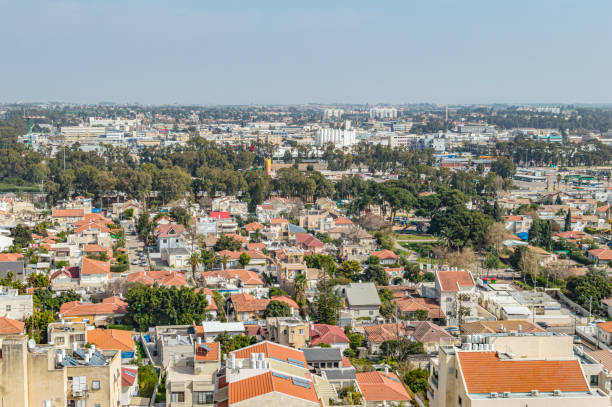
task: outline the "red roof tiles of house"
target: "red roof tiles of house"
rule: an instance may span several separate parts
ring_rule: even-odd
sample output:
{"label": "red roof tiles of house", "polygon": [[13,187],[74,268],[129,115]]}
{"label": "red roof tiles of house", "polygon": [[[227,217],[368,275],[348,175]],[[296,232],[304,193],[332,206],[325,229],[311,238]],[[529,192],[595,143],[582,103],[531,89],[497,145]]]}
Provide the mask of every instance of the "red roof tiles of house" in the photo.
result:
{"label": "red roof tiles of house", "polygon": [[230,353],[234,354],[236,359],[245,359],[250,358],[251,353],[264,353],[265,358],[273,358],[285,361],[291,359],[302,362],[305,367],[307,365],[305,357],[303,352],[299,350],[286,346],[285,346],[268,341],[265,341],[236,350]]}
{"label": "red roof tiles of house", "polygon": [[63,267],[63,268],[56,271],[50,276],[50,280],[52,281],[61,276],[65,276],[72,279],[78,279],[80,270],[79,267]]}
{"label": "red roof tiles of house", "polygon": [[307,233],[297,233],[296,236],[296,243],[299,244],[309,247],[315,248],[316,247],[324,247],[324,243],[312,235]]}
{"label": "red roof tiles of house", "polygon": [[379,371],[375,372],[371,372],[357,373],[356,376],[357,381],[366,402],[389,401],[410,401],[411,398],[395,373],[386,373]]}
{"label": "red roof tiles of house", "polygon": [[270,225],[276,225],[289,223],[290,222],[286,219],[282,218],[274,218],[270,219]]}
{"label": "red roof tiles of house", "polygon": [[454,292],[459,291],[459,287],[471,287],[475,286],[475,284],[471,274],[469,271],[438,271],[436,274],[436,279],[438,279],[442,291],[449,292]]}
{"label": "red roof tiles of house", "polygon": [[0,253],[0,262],[7,261],[16,261],[23,258],[24,256],[23,254],[19,253]]}
{"label": "red roof tiles of house", "polygon": [[0,334],[15,334],[24,333],[25,323],[20,321],[5,317],[0,317]]}
{"label": "red roof tiles of house", "polygon": [[138,371],[137,369],[127,368],[122,368],[121,373],[122,383],[122,387],[129,387],[133,386],[137,379]]}
{"label": "red roof tiles of house", "polygon": [[84,215],[84,210],[82,209],[54,209],[52,212],[52,217],[57,218],[67,217],[68,218],[79,217],[83,217]]}
{"label": "red roof tiles of house", "polygon": [[252,222],[245,225],[244,228],[247,232],[253,232],[256,230],[262,230],[264,229],[264,225],[258,222]]}
{"label": "red roof tiles of house", "polygon": [[299,307],[295,301],[291,298],[285,295],[282,295],[278,296],[272,296],[269,301],[277,301],[282,302],[286,304],[291,308],[296,309],[294,310],[299,310]]}
{"label": "red roof tiles of house", "polygon": [[261,252],[262,250],[266,248],[266,247],[265,243],[247,243],[247,250],[253,250]]}
{"label": "red roof tiles of house", "polygon": [[161,224],[156,228],[155,233],[157,237],[172,237],[176,236],[181,235],[185,232],[185,227],[180,224],[170,223],[167,224]]}
{"label": "red roof tiles of house", "polygon": [[121,300],[111,302],[104,302],[95,304],[90,302],[72,301],[63,304],[60,308],[59,314],[62,316],[73,316],[96,315],[123,315],[127,313],[127,303]]}
{"label": "red roof tiles of house", "polygon": [[396,260],[400,257],[392,251],[387,249],[382,249],[384,250],[376,250],[371,253],[371,255],[377,257],[381,260],[386,260],[390,259],[392,260]]}
{"label": "red roof tiles of house", "polygon": [[324,343],[330,345],[340,343],[349,343],[350,341],[344,332],[343,329],[338,326],[325,324],[312,324],[310,327],[309,337],[310,335],[310,345],[315,346],[321,343]]}
{"label": "red roof tiles of house", "polygon": [[612,259],[612,249],[610,249],[606,247],[602,248],[590,250],[587,252],[594,257],[595,257],[600,261],[611,261]]}
{"label": "red roof tiles of house", "polygon": [[219,359],[220,351],[219,342],[205,342],[207,343],[198,344],[196,345],[195,358],[198,361],[218,361]]}
{"label": "red roof tiles of house", "polygon": [[271,371],[259,375],[250,377],[239,381],[233,382],[229,384],[228,397],[229,405],[270,393],[280,393],[285,394],[291,397],[311,402],[315,407],[320,405],[316,392],[312,383],[307,387],[294,384],[291,378],[279,377],[279,375],[273,375]]}
{"label": "red roof tiles of house", "polygon": [[81,276],[86,275],[99,275],[106,274],[110,279],[110,263],[103,261],[96,260],[85,257],[83,257],[81,263],[81,270],[80,272]]}
{"label": "red roof tiles of house", "polygon": [[352,221],[342,216],[338,216],[338,217],[334,219],[333,223],[336,225],[352,225],[353,223]]}
{"label": "red roof tiles of house", "polygon": [[457,352],[457,359],[469,394],[486,394],[494,392],[528,393],[533,390],[537,390],[541,392],[552,392],[557,389],[566,392],[586,392],[590,390],[577,359],[569,360],[500,360],[496,352]]}
{"label": "red roof tiles of house", "polygon": [[245,312],[260,311],[264,311],[269,303],[270,299],[256,299],[253,295],[244,293],[242,294],[235,294],[230,296],[230,300],[232,303],[235,312]]}
{"label": "red roof tiles of house", "polygon": [[135,350],[135,343],[132,336],[132,332],[123,330],[113,329],[95,329],[87,331],[87,342],[93,344],[94,344],[102,350],[108,350],[131,351]]}

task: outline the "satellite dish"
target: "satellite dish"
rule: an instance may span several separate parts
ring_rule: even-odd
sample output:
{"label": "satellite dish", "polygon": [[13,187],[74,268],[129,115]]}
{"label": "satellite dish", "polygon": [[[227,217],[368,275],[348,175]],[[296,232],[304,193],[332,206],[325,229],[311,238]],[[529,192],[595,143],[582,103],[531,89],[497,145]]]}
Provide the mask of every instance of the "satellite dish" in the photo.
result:
{"label": "satellite dish", "polygon": [[29,339],[28,342],[28,349],[32,350],[33,349],[35,348],[36,344],[36,343],[34,339]]}

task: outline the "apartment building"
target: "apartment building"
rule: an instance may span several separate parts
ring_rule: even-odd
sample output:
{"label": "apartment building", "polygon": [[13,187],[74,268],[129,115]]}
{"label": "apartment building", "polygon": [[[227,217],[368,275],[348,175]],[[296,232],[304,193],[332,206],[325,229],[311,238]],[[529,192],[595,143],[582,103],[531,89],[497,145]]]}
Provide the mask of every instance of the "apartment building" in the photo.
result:
{"label": "apartment building", "polygon": [[33,300],[32,295],[19,295],[18,290],[5,287],[0,287],[0,316],[23,321],[29,316],[33,314]]}
{"label": "apartment building", "polygon": [[279,344],[296,348],[301,348],[305,347],[309,336],[309,323],[299,318],[293,317],[270,317],[266,319],[267,337],[270,340]]}
{"label": "apartment building", "polygon": [[70,350],[58,349],[52,345],[36,345],[28,340],[24,334],[7,338],[2,343],[2,360],[0,364],[0,385],[2,389],[2,401],[5,406],[18,406],[85,407],[120,406],[122,387],[121,374],[121,359],[118,351],[99,351],[94,347],[84,350],[75,346]]}
{"label": "apartment building", "polygon": [[60,322],[53,322],[47,326],[47,336],[49,344],[54,344],[56,348],[65,349],[72,349],[73,343],[76,343],[78,347],[83,347],[87,342],[87,336],[88,324],[84,322],[67,322],[63,320]]}

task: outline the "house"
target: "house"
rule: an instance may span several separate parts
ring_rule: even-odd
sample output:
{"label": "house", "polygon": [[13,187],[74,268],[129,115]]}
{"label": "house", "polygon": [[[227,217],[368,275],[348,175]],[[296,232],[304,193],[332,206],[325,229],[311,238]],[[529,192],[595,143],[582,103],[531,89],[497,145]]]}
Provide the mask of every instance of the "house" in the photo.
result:
{"label": "house", "polygon": [[81,262],[80,275],[80,285],[88,287],[97,287],[105,285],[109,282],[111,276],[110,269],[110,263],[108,262],[91,259],[87,257],[83,257]]}
{"label": "house", "polygon": [[368,318],[372,320],[378,317],[381,303],[374,283],[370,282],[364,283],[351,283],[345,286],[340,286],[340,294],[346,299],[346,306],[353,318]]}
{"label": "house", "polygon": [[197,332],[204,342],[209,342],[213,341],[218,335],[225,332],[232,337],[238,335],[244,335],[246,331],[243,322],[224,322],[226,323],[215,321],[203,321],[201,325],[201,332]]}
{"label": "house", "polygon": [[164,249],[170,249],[181,248],[185,246],[184,242],[184,238],[185,228],[183,225],[174,223],[169,223],[165,224],[161,224],[155,229],[154,233],[157,240],[157,248],[160,253]]}
{"label": "house", "polygon": [[427,319],[432,320],[439,320],[444,318],[444,314],[442,313],[441,309],[436,300],[431,298],[411,297],[403,297],[395,299],[398,311],[402,318],[406,320],[417,320],[419,314],[426,312]]}
{"label": "house", "polygon": [[94,345],[101,350],[116,350],[121,352],[121,358],[124,360],[130,360],[134,358],[136,349],[136,345],[133,339],[133,335],[131,331],[115,329],[95,329],[87,331],[87,343]]}
{"label": "house", "polygon": [[302,249],[311,251],[313,253],[322,253],[324,249],[325,244],[312,235],[307,233],[297,233],[295,236],[296,246]]}
{"label": "house", "polygon": [[461,270],[457,271],[438,271],[435,276],[434,284],[438,301],[444,316],[451,321],[458,319],[462,322],[467,318],[477,316],[477,295],[475,282],[470,271]]}
{"label": "house", "polygon": [[257,289],[263,288],[264,284],[258,274],[250,270],[238,269],[230,269],[226,270],[217,270],[201,273],[201,278],[205,281],[206,285],[225,285],[230,284],[240,288],[242,293],[243,292],[257,291]]}
{"label": "house", "polygon": [[167,263],[170,267],[181,268],[190,267],[190,252],[184,247],[178,247],[176,248],[165,248],[161,250],[161,259]]}
{"label": "house", "polygon": [[235,294],[230,296],[229,300],[230,308],[229,310],[234,320],[241,322],[250,321],[260,319],[263,317],[263,313],[269,303],[269,299],[258,299],[249,294]]}
{"label": "house", "polygon": [[110,297],[102,300],[102,302],[96,304],[89,302],[73,301],[62,304],[58,316],[68,322],[85,322],[97,326],[103,326],[114,323],[120,323],[121,319],[127,314],[128,306],[126,302],[117,297]]}
{"label": "house", "polygon": [[[512,353],[503,351],[472,351],[446,347],[440,347],[438,357],[431,366],[429,379],[430,387],[429,399],[431,407],[443,407],[451,405],[467,407],[504,405],[514,407],[535,406],[577,406],[584,405],[602,407],[609,404],[609,396],[600,390],[591,390],[579,362],[576,358],[557,358],[532,355],[524,359],[514,357]],[[524,337],[531,342],[536,338]],[[523,337],[517,337],[519,342]]]}
{"label": "house", "polygon": [[0,278],[7,278],[8,273],[11,272],[13,275],[15,280],[25,282],[27,276],[26,272],[24,268],[24,260],[10,260],[8,261],[0,261]]}
{"label": "house", "polygon": [[514,234],[524,233],[528,233],[531,226],[533,222],[532,218],[530,216],[520,215],[510,215],[508,216],[504,216],[505,226],[507,230]]}
{"label": "house", "polygon": [[61,322],[56,322],[50,323],[47,327],[47,340],[49,344],[53,344],[55,347],[63,349],[72,349],[74,343],[78,347],[84,347],[87,343],[87,337],[88,323],[84,322],[69,322],[65,320]]}
{"label": "house", "polygon": [[131,407],[131,400],[138,396],[139,388],[137,379],[138,373],[138,369],[134,368],[122,367],[121,372],[121,385],[122,389],[121,400],[121,405]]}
{"label": "house", "polygon": [[608,321],[606,322],[596,323],[596,334],[597,340],[601,341],[607,345],[612,345],[612,321]]}
{"label": "house", "polygon": [[65,227],[73,223],[84,219],[84,209],[52,209],[52,220],[60,226]]}
{"label": "house", "polygon": [[290,316],[292,317],[270,317],[266,318],[266,339],[279,344],[296,348],[303,348],[307,343],[309,328],[309,323],[298,317]]}
{"label": "house", "polygon": [[28,294],[20,295],[17,289],[7,288],[9,287],[0,286],[0,317],[8,318],[21,321],[25,321],[28,317],[34,313],[33,299],[32,295]]}
{"label": "house", "polygon": [[272,218],[269,222],[268,228],[269,234],[274,240],[287,240],[289,233],[289,221],[283,218]]}
{"label": "house", "polygon": [[20,321],[13,319],[5,317],[0,317],[0,348],[2,344],[2,341],[6,338],[15,335],[25,334],[26,332],[25,326],[25,322]]}
{"label": "house", "polygon": [[194,289],[194,293],[199,293],[205,296],[208,304],[206,308],[207,313],[214,319],[216,319],[218,315],[218,308],[216,303],[213,297],[213,292],[211,289],[204,287],[199,287]]}
{"label": "house", "polygon": [[77,288],[79,283],[80,277],[80,269],[77,265],[77,267],[63,267],[59,269],[52,273],[50,277],[51,289],[54,291],[64,291],[73,290]]}
{"label": "house", "polygon": [[321,344],[325,344],[330,346],[333,348],[337,348],[343,351],[349,347],[350,341],[344,332],[344,330],[338,326],[325,324],[311,324],[309,331],[309,342],[310,346],[317,346]]}
{"label": "house", "polygon": [[397,404],[402,403],[406,404],[410,403],[411,398],[396,374],[388,371],[377,371],[373,372],[356,373],[356,380],[364,398],[366,407],[376,407],[382,404]]}
{"label": "house", "polygon": [[380,351],[380,347],[384,341],[398,340],[398,337],[402,337],[405,336],[407,331],[405,326],[401,323],[387,323],[383,324],[367,325],[363,327],[368,350],[370,354],[378,354]]}
{"label": "house", "polygon": [[4,235],[0,235],[0,252],[8,251],[13,244],[14,239],[10,237]]}
{"label": "house", "polygon": [[608,316],[612,316],[612,298],[601,299],[601,306],[603,310],[605,310]]}
{"label": "house", "polygon": [[172,364],[167,368],[166,385],[166,407],[187,407],[209,405],[214,405],[214,400],[216,377],[220,367],[221,353],[219,342],[204,342],[199,339],[191,345],[193,349],[192,353],[193,355],[189,363],[182,365]]}
{"label": "house", "polygon": [[302,349],[308,366],[310,368],[311,372],[319,374],[322,369],[342,368],[342,351],[337,348],[328,348],[314,347],[312,348],[308,348]]}
{"label": "house", "polygon": [[428,321],[410,321],[406,327],[406,334],[411,337],[414,341],[421,342],[426,353],[437,353],[439,345],[442,343],[454,343],[454,337],[441,327]]}
{"label": "house", "polygon": [[594,261],[596,265],[606,265],[612,261],[612,249],[605,247],[601,247],[603,248],[593,249],[588,251],[588,257]]}
{"label": "house", "polygon": [[376,257],[380,260],[380,264],[383,265],[390,265],[395,264],[399,261],[399,256],[392,251],[390,250],[385,249],[381,250],[376,250],[371,253],[372,256]]}

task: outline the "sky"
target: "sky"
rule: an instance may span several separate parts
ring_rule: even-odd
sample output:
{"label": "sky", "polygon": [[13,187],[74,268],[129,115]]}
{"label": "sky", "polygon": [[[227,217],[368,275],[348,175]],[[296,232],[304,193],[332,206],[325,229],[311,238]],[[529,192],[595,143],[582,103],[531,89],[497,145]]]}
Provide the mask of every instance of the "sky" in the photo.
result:
{"label": "sky", "polygon": [[410,103],[471,104],[508,103],[612,103],[612,1],[493,0],[309,1],[221,0],[0,0],[0,102],[60,101],[78,103],[115,102],[153,104],[199,104]]}

